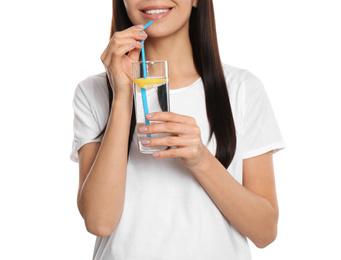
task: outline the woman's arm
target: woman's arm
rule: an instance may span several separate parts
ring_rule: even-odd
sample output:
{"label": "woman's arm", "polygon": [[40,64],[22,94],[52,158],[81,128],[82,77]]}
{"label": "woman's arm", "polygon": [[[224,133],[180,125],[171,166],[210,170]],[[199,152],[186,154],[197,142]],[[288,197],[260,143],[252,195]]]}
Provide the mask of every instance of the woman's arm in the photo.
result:
{"label": "woman's arm", "polygon": [[101,57],[101,59],[106,69],[114,95],[112,106],[105,133],[101,145],[92,143],[84,145],[79,151],[80,175],[80,180],[78,196],[78,204],[79,210],[85,221],[86,227],[89,232],[98,236],[103,237],[110,235],[116,227],[121,217],[123,209],[125,191],[128,144],[133,97],[132,82],[132,62],[137,61],[142,47],[141,41],[147,37],[146,33],[141,33],[143,29],[143,25],[133,26],[123,31],[115,33]]}
{"label": "woman's arm", "polygon": [[79,165],[80,173],[78,197],[77,203],[80,212],[85,222],[88,231],[97,236],[104,237],[110,235],[116,227],[120,219],[122,213],[124,201],[126,177],[128,143],[132,103],[131,102],[115,100],[113,103],[112,112],[109,118],[106,132],[101,143],[89,143],[83,146],[79,151]]}
{"label": "woman's arm", "polygon": [[256,246],[261,248],[265,247],[275,240],[277,234],[278,208],[275,186],[274,173],[272,161],[272,151],[249,159],[245,159],[243,163],[243,185],[239,184],[226,170],[222,164],[207,150],[207,154],[200,163],[190,168],[198,180],[225,217],[239,231],[253,242]]}
{"label": "woman's arm", "polygon": [[243,160],[243,185],[237,182],[220,162],[215,158],[201,141],[200,130],[193,118],[168,112],[163,112],[147,115],[149,120],[162,121],[166,123],[154,124],[140,128],[139,131],[148,134],[163,132],[167,132],[172,133],[172,136],[164,138],[153,138],[141,142],[148,146],[166,146],[177,147],[165,151],[161,151],[153,154],[154,157],[160,159],[170,157],[180,157],[184,163],[193,173],[207,193],[228,221],[244,235],[252,240],[257,247],[265,247],[275,239],[277,231],[278,209],[275,187],[273,164],[272,163],[272,152],[251,158]]}

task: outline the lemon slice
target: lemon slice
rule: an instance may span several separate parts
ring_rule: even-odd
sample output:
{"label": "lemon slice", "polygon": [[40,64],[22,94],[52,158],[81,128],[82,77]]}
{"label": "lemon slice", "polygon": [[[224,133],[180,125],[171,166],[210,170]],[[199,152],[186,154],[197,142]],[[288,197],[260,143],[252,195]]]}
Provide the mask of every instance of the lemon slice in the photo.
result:
{"label": "lemon slice", "polygon": [[138,78],[133,80],[133,83],[137,84],[140,88],[150,88],[165,84],[167,81],[167,79],[165,78]]}

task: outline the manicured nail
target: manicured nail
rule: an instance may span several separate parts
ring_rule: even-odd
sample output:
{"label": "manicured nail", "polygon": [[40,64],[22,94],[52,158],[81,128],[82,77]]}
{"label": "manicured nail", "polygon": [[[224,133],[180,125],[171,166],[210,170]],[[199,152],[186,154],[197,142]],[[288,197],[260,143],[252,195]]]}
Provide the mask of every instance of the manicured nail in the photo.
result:
{"label": "manicured nail", "polygon": [[142,132],[146,132],[147,131],[147,127],[145,126],[143,126],[139,128],[139,131]]}
{"label": "manicured nail", "polygon": [[137,44],[139,47],[143,47],[143,43],[139,41],[138,40]]}
{"label": "manicured nail", "polygon": [[150,140],[146,139],[144,139],[141,141],[142,145],[146,145],[150,144]]}
{"label": "manicured nail", "polygon": [[139,29],[143,29],[144,27],[144,25],[140,24],[138,25],[136,25],[135,28]]}
{"label": "manicured nail", "polygon": [[147,119],[148,117],[149,119],[154,117],[154,114],[152,113],[150,113],[146,115]]}
{"label": "manicured nail", "polygon": [[144,38],[148,37],[147,36],[147,34],[146,33],[142,31],[141,33],[140,31],[140,36]]}
{"label": "manicured nail", "polygon": [[153,153],[152,157],[153,155],[153,158],[157,158],[161,155],[158,153]]}
{"label": "manicured nail", "polygon": [[137,45],[134,43],[129,43],[130,48],[131,47],[135,47]]}

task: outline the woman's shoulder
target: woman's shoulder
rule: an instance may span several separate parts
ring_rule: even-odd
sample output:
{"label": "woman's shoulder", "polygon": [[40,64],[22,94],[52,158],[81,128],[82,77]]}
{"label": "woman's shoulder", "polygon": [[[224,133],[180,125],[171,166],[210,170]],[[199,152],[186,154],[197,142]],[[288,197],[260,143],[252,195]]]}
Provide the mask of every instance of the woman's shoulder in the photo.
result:
{"label": "woman's shoulder", "polygon": [[106,74],[105,72],[97,74],[88,76],[88,77],[80,81],[77,87],[77,88],[81,89],[84,94],[84,95],[88,96],[89,95],[107,94],[107,87]]}
{"label": "woman's shoulder", "polygon": [[223,68],[224,74],[229,92],[240,92],[242,89],[245,94],[247,93],[251,93],[260,89],[263,89],[263,85],[260,79],[255,75],[248,70],[247,69],[243,69],[236,67],[224,63],[222,64]]}
{"label": "woman's shoulder", "polygon": [[77,86],[75,92],[75,100],[80,99],[86,100],[89,105],[94,108],[101,106],[106,106],[108,102],[108,89],[106,77],[106,72],[98,74],[89,76],[86,78],[80,81]]}

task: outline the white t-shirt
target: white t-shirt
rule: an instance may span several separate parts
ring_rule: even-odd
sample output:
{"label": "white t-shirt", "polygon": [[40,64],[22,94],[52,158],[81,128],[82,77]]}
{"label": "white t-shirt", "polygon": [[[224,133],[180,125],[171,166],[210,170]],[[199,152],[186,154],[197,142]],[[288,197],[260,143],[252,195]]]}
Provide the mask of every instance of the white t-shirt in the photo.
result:
{"label": "white t-shirt", "polygon": [[[124,210],[120,221],[116,229],[110,236],[103,238],[98,237],[95,245],[94,260],[148,260],[152,259],[163,260],[204,260],[251,259],[248,243],[246,238],[242,235],[226,220],[188,168],[185,167],[180,158],[174,158],[155,160],[152,156],[139,153],[137,148],[136,131],[135,131],[128,162]],[[253,75],[247,71],[224,65],[224,69],[237,135],[237,146],[234,158],[228,169],[228,174],[232,175],[238,182],[242,183],[243,159],[249,158],[271,151],[277,151],[285,146],[271,106],[262,83]],[[106,125],[109,111],[105,72],[88,78],[81,82],[76,89],[73,105],[75,114],[74,119],[74,138],[71,156],[72,161],[78,162],[78,149],[88,142],[100,142],[102,138],[94,139]],[[180,89],[170,90],[170,107],[172,112],[194,117],[201,130],[202,140],[214,155],[216,148],[215,137],[208,144],[209,126],[206,115],[205,98],[202,80],[199,79],[191,85]]]}

